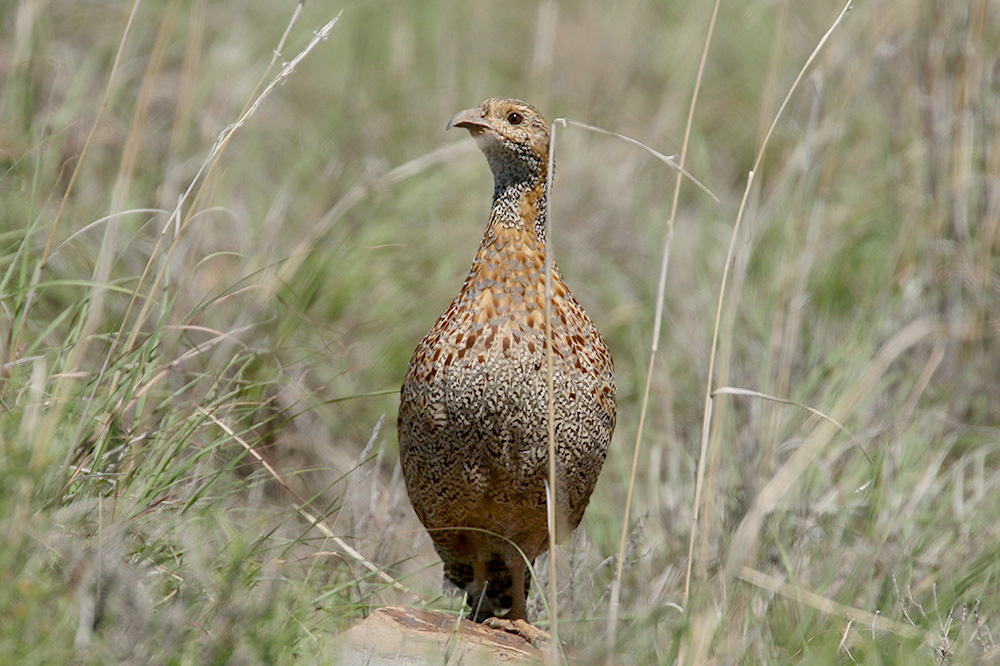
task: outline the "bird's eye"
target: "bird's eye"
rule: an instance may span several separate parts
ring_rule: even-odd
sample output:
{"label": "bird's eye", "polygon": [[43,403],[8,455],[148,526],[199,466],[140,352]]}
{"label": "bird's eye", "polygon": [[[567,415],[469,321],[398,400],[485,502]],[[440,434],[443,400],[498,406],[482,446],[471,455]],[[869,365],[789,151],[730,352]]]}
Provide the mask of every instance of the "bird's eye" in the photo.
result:
{"label": "bird's eye", "polygon": [[523,115],[515,111],[510,113],[507,117],[508,122],[512,125],[520,125],[523,120]]}

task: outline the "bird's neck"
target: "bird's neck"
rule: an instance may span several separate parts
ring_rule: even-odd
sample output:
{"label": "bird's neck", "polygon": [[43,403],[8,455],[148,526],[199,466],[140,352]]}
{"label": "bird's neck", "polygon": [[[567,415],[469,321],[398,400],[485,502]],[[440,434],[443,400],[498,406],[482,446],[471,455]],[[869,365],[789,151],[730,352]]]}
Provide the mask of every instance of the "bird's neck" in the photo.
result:
{"label": "bird's neck", "polygon": [[546,224],[546,180],[544,174],[537,174],[534,178],[528,179],[505,180],[500,178],[496,179],[490,219],[490,227],[516,228],[525,232],[533,231],[544,245]]}
{"label": "bird's neck", "polygon": [[[473,262],[465,288],[478,289],[481,279],[489,279],[493,285],[504,285],[511,281],[518,282],[518,290],[525,287],[525,279],[531,284],[544,284],[544,264],[546,252],[545,232],[546,210],[546,181],[544,175],[538,175],[533,181],[519,180],[505,181],[497,177],[490,219],[479,250]],[[554,285],[562,284],[557,267],[553,265]]]}

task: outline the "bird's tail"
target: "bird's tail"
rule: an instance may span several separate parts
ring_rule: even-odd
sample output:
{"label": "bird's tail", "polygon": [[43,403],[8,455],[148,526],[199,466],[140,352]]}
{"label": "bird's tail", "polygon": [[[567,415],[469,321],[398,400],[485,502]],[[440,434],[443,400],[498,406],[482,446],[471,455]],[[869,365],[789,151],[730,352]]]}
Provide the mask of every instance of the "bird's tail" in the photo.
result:
{"label": "bird's tail", "polygon": [[[485,591],[476,587],[472,563],[445,559],[444,574],[446,592],[454,594],[465,593],[470,610],[470,620],[481,622],[490,617],[499,617],[512,607],[514,594],[513,579],[510,569],[498,554],[487,562]],[[525,599],[530,591],[531,576],[529,569],[525,576]]]}

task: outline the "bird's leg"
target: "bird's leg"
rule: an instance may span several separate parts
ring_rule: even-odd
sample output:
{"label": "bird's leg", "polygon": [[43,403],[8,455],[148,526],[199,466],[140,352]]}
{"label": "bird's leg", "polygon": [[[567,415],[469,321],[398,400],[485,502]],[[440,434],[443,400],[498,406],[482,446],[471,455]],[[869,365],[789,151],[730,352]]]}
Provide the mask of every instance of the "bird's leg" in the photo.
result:
{"label": "bird's leg", "polygon": [[512,606],[507,616],[510,620],[519,619],[526,619],[526,598],[525,585],[526,565],[519,557],[514,566],[511,567],[513,593],[512,596]]}
{"label": "bird's leg", "polygon": [[470,605],[473,611],[472,618],[478,621],[482,619],[481,610],[487,594],[486,564],[482,559],[476,558],[473,562],[473,581],[471,587],[471,591],[474,596],[470,597]]}
{"label": "bird's leg", "polygon": [[529,623],[526,618],[526,598],[525,589],[526,565],[523,560],[518,557],[515,563],[509,567],[511,571],[513,592],[511,610],[502,618],[492,617],[487,619],[484,624],[493,628],[502,630],[519,635],[532,645],[538,647],[550,638],[548,634]]}

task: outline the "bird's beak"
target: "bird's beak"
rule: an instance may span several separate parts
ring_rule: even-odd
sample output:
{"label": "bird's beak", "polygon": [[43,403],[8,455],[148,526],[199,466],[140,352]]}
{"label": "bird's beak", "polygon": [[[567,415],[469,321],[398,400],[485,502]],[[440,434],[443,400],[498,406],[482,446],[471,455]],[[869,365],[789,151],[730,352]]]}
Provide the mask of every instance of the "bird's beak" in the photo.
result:
{"label": "bird's beak", "polygon": [[454,127],[462,127],[469,130],[474,135],[493,128],[485,118],[483,109],[480,107],[464,110],[455,115],[447,124],[446,131]]}

